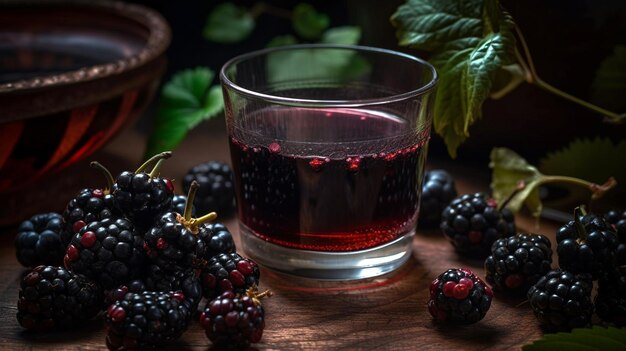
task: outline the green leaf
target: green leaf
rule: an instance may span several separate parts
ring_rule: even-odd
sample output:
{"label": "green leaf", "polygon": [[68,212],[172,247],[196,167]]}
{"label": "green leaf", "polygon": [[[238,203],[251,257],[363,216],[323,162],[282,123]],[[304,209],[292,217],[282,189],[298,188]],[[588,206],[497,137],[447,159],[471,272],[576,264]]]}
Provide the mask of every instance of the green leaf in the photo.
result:
{"label": "green leaf", "polygon": [[361,31],[360,27],[352,26],[342,26],[328,29],[324,32],[320,41],[322,43],[332,44],[336,44],[353,45],[358,43],[360,39],[361,35]]}
{"label": "green leaf", "polygon": [[270,42],[265,46],[269,48],[272,47],[277,47],[289,45],[297,44],[297,39],[292,35],[287,34],[289,35],[284,35],[273,37],[270,41]]}
{"label": "green leaf", "polygon": [[162,89],[157,115],[153,131],[149,138],[146,153],[146,158],[163,151],[172,150],[184,139],[188,132],[201,122],[217,115],[223,110],[222,90],[219,85],[211,86],[215,74],[209,68],[194,68],[177,73]]}
{"label": "green leaf", "polygon": [[591,88],[591,101],[599,106],[619,112],[626,110],[626,46],[622,45],[617,45],[614,49],[614,53],[603,61],[596,72]]}
{"label": "green leaf", "polygon": [[293,28],[298,35],[305,39],[312,40],[317,39],[321,36],[323,31],[328,27],[330,22],[329,17],[325,14],[317,12],[313,6],[307,3],[298,3],[293,10],[293,17],[292,22]]}
{"label": "green leaf", "polygon": [[605,351],[622,350],[626,349],[626,330],[622,328],[618,329],[613,327],[606,328],[598,326],[594,326],[591,328],[577,328],[568,333],[564,332],[553,334],[545,334],[541,339],[537,340],[530,344],[523,346],[522,351],[547,351],[558,350]]}
{"label": "green leaf", "polygon": [[397,28],[398,44],[432,52],[430,62],[438,69],[440,76],[440,83],[434,106],[434,130],[443,137],[451,156],[456,158],[456,149],[469,137],[469,126],[481,117],[483,103],[493,91],[501,89],[501,84],[495,85],[498,72],[515,61],[515,39],[513,33],[514,24],[510,16],[500,8],[497,0],[472,0],[459,2],[454,0],[408,0],[406,4],[401,5],[391,17],[392,24]]}
{"label": "green leaf", "polygon": [[539,169],[546,174],[560,174],[589,180],[596,183],[600,184],[607,180],[611,175],[616,179],[619,187],[623,190],[626,183],[626,168],[623,162],[617,161],[623,159],[626,154],[626,140],[622,140],[616,143],[607,138],[601,138],[599,137],[591,140],[587,139],[577,139],[559,151],[548,153],[546,157],[539,162]]}
{"label": "green leaf", "polygon": [[231,2],[228,2],[217,5],[209,15],[203,31],[203,36],[208,40],[220,43],[235,43],[241,41],[250,35],[255,26],[255,19],[244,8],[238,7]]}
{"label": "green leaf", "polygon": [[517,188],[520,181],[525,182],[525,188],[510,201],[507,206],[511,211],[516,212],[524,205],[530,210],[534,217],[538,217],[542,210],[542,205],[539,194],[538,187],[544,176],[535,167],[531,165],[523,158],[512,150],[505,148],[494,148],[491,153],[491,161],[489,165],[492,170],[492,180],[491,184],[492,194],[495,200],[500,203],[509,197]]}

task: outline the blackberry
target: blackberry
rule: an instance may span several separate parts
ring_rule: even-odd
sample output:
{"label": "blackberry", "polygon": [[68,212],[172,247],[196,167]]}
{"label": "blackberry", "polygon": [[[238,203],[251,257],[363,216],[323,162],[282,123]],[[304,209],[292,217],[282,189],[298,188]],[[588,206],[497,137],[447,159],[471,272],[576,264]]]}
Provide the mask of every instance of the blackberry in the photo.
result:
{"label": "blackberry", "polygon": [[206,239],[207,246],[207,250],[204,257],[207,261],[216,256],[223,253],[231,253],[236,252],[236,246],[232,235],[226,226],[221,223],[211,223],[206,225],[209,235]]}
{"label": "blackberry", "polygon": [[67,328],[92,318],[100,311],[103,299],[102,290],[95,282],[74,274],[61,267],[47,266],[42,265],[35,268],[21,280],[19,294],[17,319],[21,326],[27,329],[44,330],[55,328]]}
{"label": "blackberry", "polygon": [[79,233],[74,236],[64,258],[65,266],[73,272],[84,275],[99,282],[106,289],[113,288],[125,283],[141,274],[141,268],[145,261],[145,256],[143,250],[143,238],[134,231],[133,223],[124,218],[109,217],[102,220],[90,223],[81,229]]}
{"label": "blackberry", "polygon": [[618,235],[618,240],[619,242],[616,251],[616,265],[619,266],[626,265],[626,211],[617,211],[613,210],[606,213],[604,217]]}
{"label": "blackberry", "polygon": [[63,230],[63,220],[61,215],[57,213],[52,212],[32,216],[31,218],[22,222],[19,227],[15,242],[17,260],[24,266],[29,267],[34,267],[42,264],[49,265],[60,265],[63,260],[63,256],[65,252],[65,247],[62,243],[61,238],[61,233]]}
{"label": "blackberry", "polygon": [[[171,152],[164,152],[153,157],[147,161],[134,172],[124,171],[117,178],[112,188],[112,193],[115,205],[123,214],[133,220],[135,226],[141,229],[148,229],[152,225],[159,215],[171,209],[171,203],[174,192],[174,188],[172,182],[168,179],[158,177],[159,171],[164,161],[171,156]],[[156,160],[159,160],[150,173],[145,173],[143,170]]]}
{"label": "blackberry", "polygon": [[623,268],[613,270],[604,275],[599,279],[598,286],[598,291],[595,300],[595,308],[597,314],[602,320],[613,323],[619,327],[626,326],[626,270]]}
{"label": "blackberry", "polygon": [[[143,280],[145,286],[144,290],[163,292],[174,291],[182,291],[185,297],[190,300],[194,310],[197,306],[202,298],[202,287],[195,271],[191,269],[178,271],[170,273],[163,270],[158,266],[154,265],[149,265],[146,270]],[[131,286],[128,291],[133,291]]]}
{"label": "blackberry", "polygon": [[165,271],[172,272],[189,269],[202,266],[204,257],[207,251],[207,244],[211,234],[205,223],[216,218],[216,214],[212,212],[199,218],[192,218],[190,213],[193,201],[198,185],[195,181],[190,190],[184,213],[182,215],[176,212],[167,212],[161,216],[154,226],[145,234],[145,241],[144,248],[151,261]]}
{"label": "blackberry", "polygon": [[603,217],[592,214],[585,214],[583,209],[577,207],[574,214],[574,219],[563,226],[558,230],[556,238],[557,242],[557,251],[560,268],[571,272],[575,274],[590,274],[594,280],[599,278],[603,271],[609,271],[616,265],[615,258],[618,243],[618,239],[617,235]]}
{"label": "blackberry", "polygon": [[544,276],[533,286],[528,291],[527,296],[534,313],[542,326],[548,331],[568,331],[574,328],[578,328],[585,327],[590,324],[591,318],[593,311],[593,305],[591,301],[592,282],[590,276],[586,275],[576,275],[570,272],[559,270],[552,270]]}
{"label": "blackberry", "polygon": [[63,213],[65,228],[61,236],[64,247],[67,247],[75,234],[79,232],[82,227],[89,223],[111,217],[120,213],[115,210],[113,197],[110,193],[113,183],[113,179],[109,171],[99,163],[94,161],[89,166],[101,170],[107,181],[108,187],[103,189],[87,188],[82,189],[74,198],[69,201]]}
{"label": "blackberry", "polygon": [[232,172],[228,164],[216,161],[211,161],[199,164],[189,169],[183,180],[183,188],[187,193],[193,180],[198,182],[200,186],[195,198],[194,203],[200,212],[205,213],[214,211],[218,213],[222,216],[226,216],[232,214],[235,208],[235,197],[232,179]]}
{"label": "blackberry", "polygon": [[209,299],[214,298],[227,291],[233,291],[242,295],[248,289],[259,284],[260,270],[255,262],[238,254],[233,252],[218,255],[209,260],[205,268],[201,269],[200,279],[203,289],[203,296]]}
{"label": "blackberry", "polygon": [[507,238],[499,239],[494,243],[491,249],[491,255],[486,259],[484,264],[486,272],[486,281],[498,290],[511,292],[525,295],[530,287],[551,270],[552,259],[551,240],[545,236],[537,234],[517,234],[516,236]]}
{"label": "blackberry", "polygon": [[471,271],[467,269],[449,269],[437,277],[430,285],[430,298],[428,302],[428,310],[435,320],[463,324],[469,324],[476,323],[484,317],[490,307],[493,296],[491,288],[485,284],[482,280]]}
{"label": "blackberry", "polygon": [[271,292],[267,291],[258,295],[255,287],[251,288],[243,295],[228,291],[207,303],[205,310],[201,314],[200,319],[200,323],[204,330],[206,335],[216,349],[247,349],[251,344],[259,342],[261,340],[265,324],[265,313],[261,303],[260,299],[266,296],[271,296]]}
{"label": "blackberry", "polygon": [[488,256],[492,245],[497,239],[510,237],[516,234],[513,212],[505,208],[499,210],[495,200],[488,198],[483,192],[474,194],[466,194],[453,200],[442,212],[442,220],[440,227],[447,238],[460,254],[484,258]]}
{"label": "blackberry", "polygon": [[110,350],[125,349],[136,349],[153,348],[174,340],[178,339],[189,326],[192,315],[192,308],[191,303],[182,292],[158,292],[146,291],[139,293],[127,293],[124,298],[115,302],[109,306],[106,312],[105,321],[107,328],[106,344]]}
{"label": "blackberry", "polygon": [[426,171],[424,183],[422,187],[420,210],[418,220],[418,228],[430,229],[438,227],[441,222],[441,214],[443,210],[457,195],[457,191],[452,176],[444,170],[436,170]]}

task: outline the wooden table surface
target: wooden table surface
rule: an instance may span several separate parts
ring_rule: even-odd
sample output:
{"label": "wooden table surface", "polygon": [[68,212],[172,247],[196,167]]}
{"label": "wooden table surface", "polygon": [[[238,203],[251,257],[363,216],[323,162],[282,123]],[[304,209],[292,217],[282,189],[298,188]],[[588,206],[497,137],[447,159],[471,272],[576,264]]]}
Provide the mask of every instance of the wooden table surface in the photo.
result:
{"label": "wooden table surface", "polygon": [[[347,284],[314,282],[278,275],[265,269],[261,269],[261,288],[270,289],[275,293],[273,297],[263,300],[266,311],[266,326],[262,342],[256,345],[257,350],[333,350],[337,349],[450,350],[490,350],[517,349],[541,336],[541,330],[527,303],[522,305],[523,298],[508,298],[497,293],[490,309],[482,321],[470,326],[447,326],[433,322],[426,306],[430,281],[448,268],[467,267],[484,277],[482,262],[463,259],[456,254],[440,232],[418,230],[414,243],[414,257],[398,271],[388,276]],[[20,327],[15,317],[20,276],[26,271],[16,261],[13,243],[15,227],[0,228],[0,350],[106,350],[102,315],[78,330],[40,333],[28,332]],[[227,141],[222,121],[212,121],[193,131],[185,142],[176,150],[161,174],[179,181],[188,168],[200,162],[212,159],[228,161]],[[134,168],[141,158],[144,139],[130,128],[116,138],[112,143],[91,158],[104,162],[115,174],[125,168]],[[488,191],[489,172],[481,170],[429,160],[428,168],[444,167],[454,174],[459,192]],[[166,348],[174,350],[202,350],[211,347],[198,323],[194,323],[181,339]],[[517,225],[522,230],[542,233],[554,239],[556,224],[544,221],[538,229],[530,218],[518,216]],[[99,177],[79,177],[75,185],[75,192],[84,187],[99,187],[103,184]],[[233,233],[238,241],[238,230],[235,217],[220,219]],[[64,173],[88,168],[86,161]]]}

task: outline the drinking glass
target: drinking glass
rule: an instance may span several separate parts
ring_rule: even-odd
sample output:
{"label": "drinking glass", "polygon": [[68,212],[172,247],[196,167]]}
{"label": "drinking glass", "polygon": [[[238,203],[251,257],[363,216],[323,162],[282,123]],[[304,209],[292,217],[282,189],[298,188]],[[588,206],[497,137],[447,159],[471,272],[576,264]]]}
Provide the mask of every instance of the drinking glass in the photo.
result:
{"label": "drinking glass", "polygon": [[270,269],[298,276],[324,280],[353,280],[381,275],[395,270],[411,256],[432,119],[432,105],[437,78],[436,70],[427,62],[406,54],[373,47],[311,44],[272,48],[248,53],[231,59],[221,68],[221,78],[243,249],[248,256]]}

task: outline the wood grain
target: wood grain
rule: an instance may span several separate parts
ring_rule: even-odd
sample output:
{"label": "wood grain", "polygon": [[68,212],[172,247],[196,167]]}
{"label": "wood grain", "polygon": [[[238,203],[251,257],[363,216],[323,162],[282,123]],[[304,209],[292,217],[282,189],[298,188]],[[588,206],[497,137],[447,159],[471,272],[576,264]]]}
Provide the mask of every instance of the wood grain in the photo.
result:
{"label": "wood grain", "polygon": [[[395,273],[383,277],[352,283],[314,282],[278,274],[262,269],[261,288],[271,289],[276,295],[263,301],[266,311],[266,328],[262,342],[256,345],[257,350],[393,350],[486,350],[517,349],[541,336],[541,331],[527,304],[518,306],[523,299],[508,298],[497,293],[491,308],[483,320],[473,325],[465,326],[448,326],[434,323],[426,308],[430,281],[448,268],[467,267],[484,277],[482,261],[469,261],[458,256],[439,231],[418,231],[414,243],[414,254],[411,260]],[[102,315],[78,330],[59,332],[37,333],[24,331],[15,319],[19,280],[24,271],[15,258],[13,243],[15,227],[0,229],[0,345],[3,350],[105,350]],[[190,166],[208,159],[228,160],[226,137],[219,122],[212,122],[193,132],[175,154],[162,173],[180,180]],[[117,157],[124,161],[119,164],[139,162],[143,140],[130,130],[119,137],[100,153],[103,158]],[[488,174],[483,170],[439,163],[430,160],[429,167],[445,167],[454,173],[460,192],[487,191]],[[179,340],[167,347],[174,350],[204,350],[211,346],[197,322]],[[556,224],[544,223],[537,229],[529,218],[518,217],[517,224],[523,230],[543,233],[554,238]],[[238,236],[235,218],[220,219]],[[77,184],[77,189],[98,184]],[[111,167],[115,173],[119,171],[114,163]]]}

